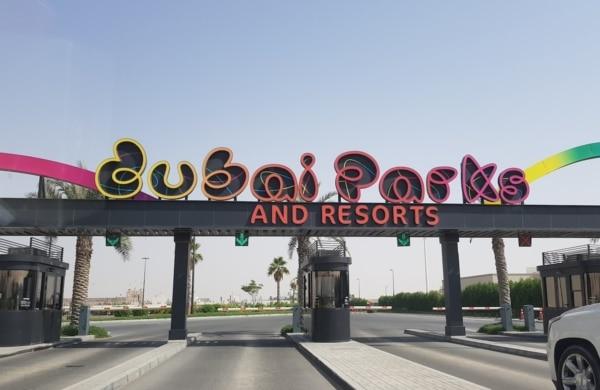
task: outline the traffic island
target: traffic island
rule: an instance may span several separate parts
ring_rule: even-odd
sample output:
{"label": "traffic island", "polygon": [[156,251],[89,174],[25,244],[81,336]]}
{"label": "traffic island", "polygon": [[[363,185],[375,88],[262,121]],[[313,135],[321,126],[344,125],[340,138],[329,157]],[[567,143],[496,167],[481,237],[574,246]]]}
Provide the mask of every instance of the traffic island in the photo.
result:
{"label": "traffic island", "polygon": [[455,389],[485,389],[484,387],[430,368],[378,349],[352,340],[344,342],[312,342],[304,334],[294,333],[288,333],[286,338],[295,344],[296,348],[315,365],[327,374],[340,387],[346,389],[408,389],[413,390],[446,389],[450,390]]}
{"label": "traffic island", "polygon": [[121,388],[132,382],[160,365],[185,349],[187,346],[196,342],[199,335],[195,333],[193,334],[188,334],[186,340],[171,340],[159,347],[106,370],[64,389],[65,390],[113,390]]}
{"label": "traffic island", "polygon": [[12,356],[24,353],[47,349],[56,347],[60,347],[77,343],[82,342],[94,340],[95,338],[92,334],[87,336],[63,337],[58,341],[49,343],[43,343],[31,345],[20,346],[0,347],[0,358]]}
{"label": "traffic island", "polygon": [[480,339],[468,336],[446,336],[445,334],[437,332],[425,330],[411,329],[407,329],[403,332],[406,334],[437,341],[441,341],[494,351],[541,360],[547,360],[547,354],[545,349],[522,346]]}

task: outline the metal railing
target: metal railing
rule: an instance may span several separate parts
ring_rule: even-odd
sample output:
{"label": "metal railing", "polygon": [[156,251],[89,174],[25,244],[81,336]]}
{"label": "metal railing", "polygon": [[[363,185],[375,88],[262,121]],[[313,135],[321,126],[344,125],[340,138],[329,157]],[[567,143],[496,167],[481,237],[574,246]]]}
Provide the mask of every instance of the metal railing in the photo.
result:
{"label": "metal railing", "polygon": [[31,237],[29,245],[19,243],[0,238],[0,255],[9,254],[17,254],[21,253],[26,254],[39,255],[49,257],[55,260],[62,261],[64,249],[47,241]]}
{"label": "metal railing", "polygon": [[310,245],[309,252],[309,257],[319,256],[320,257],[325,256],[342,257],[346,257],[346,244],[344,240],[324,239],[318,239]]}
{"label": "metal railing", "polygon": [[545,252],[542,253],[543,265],[559,264],[565,262],[574,261],[580,261],[597,259],[600,260],[600,245],[588,244],[569,248]]}

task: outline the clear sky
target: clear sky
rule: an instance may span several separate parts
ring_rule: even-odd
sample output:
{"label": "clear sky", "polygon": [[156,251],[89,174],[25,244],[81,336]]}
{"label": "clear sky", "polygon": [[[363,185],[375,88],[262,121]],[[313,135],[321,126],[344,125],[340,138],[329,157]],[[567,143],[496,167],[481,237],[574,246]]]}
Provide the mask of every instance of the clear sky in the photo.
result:
{"label": "clear sky", "polygon": [[[334,189],[332,163],[338,153],[352,149],[365,150],[377,158],[382,169],[408,164],[423,173],[437,164],[457,166],[465,153],[474,154],[480,161],[524,168],[553,153],[585,143],[600,141],[600,45],[600,4],[595,2],[371,1],[187,1],[105,1],[100,2],[7,0],[0,2],[0,151],[25,154],[71,163],[81,160],[91,169],[111,154],[112,142],[127,135],[144,144],[151,163],[164,158],[173,163],[187,159],[199,166],[206,153],[215,146],[228,146],[251,171],[265,163],[283,163],[301,172],[298,157],[305,151],[317,155],[316,171],[324,191]],[[265,274],[272,257],[286,255],[286,238],[252,238],[249,248],[234,248],[232,238],[201,238],[204,262],[197,267],[197,297],[243,296],[239,286],[253,278],[265,284],[262,296],[275,295],[275,284]],[[149,256],[147,297],[167,297],[171,294],[173,245],[169,238],[135,239],[132,261],[123,263],[98,237],[95,241],[90,290],[90,297],[123,295],[128,287],[141,287],[143,256]],[[361,295],[374,298],[392,289],[390,267],[396,270],[396,291],[424,290],[423,241],[414,239],[411,248],[396,248],[394,239],[347,239],[354,259],[351,269],[352,291],[357,294],[357,278],[361,278]],[[535,183],[528,204],[599,204],[598,160],[569,167]],[[518,248],[515,240],[506,240],[509,271],[518,273],[541,263],[541,251],[582,243],[586,240],[535,240],[532,249]],[[460,242],[462,275],[495,272],[489,238]],[[18,197],[36,188],[37,178],[0,172],[0,197]],[[429,238],[427,248],[430,288],[440,288],[442,276],[439,243]],[[74,239],[61,238],[69,262],[73,265]],[[363,200],[380,201],[376,187],[365,192]],[[461,201],[457,185],[450,201]],[[65,292],[70,296],[71,270]],[[289,277],[284,280],[283,291],[288,290]],[[202,199],[199,189],[191,198]],[[248,190],[241,199],[252,199]],[[295,273],[295,258],[289,268]]]}

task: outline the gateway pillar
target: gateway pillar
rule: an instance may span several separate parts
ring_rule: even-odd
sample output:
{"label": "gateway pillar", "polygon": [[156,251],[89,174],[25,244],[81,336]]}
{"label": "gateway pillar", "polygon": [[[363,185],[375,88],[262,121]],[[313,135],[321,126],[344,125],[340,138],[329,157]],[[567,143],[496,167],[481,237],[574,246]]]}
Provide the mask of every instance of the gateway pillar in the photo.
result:
{"label": "gateway pillar", "polygon": [[169,333],[169,340],[184,340],[187,336],[187,326],[186,328],[187,318],[188,281],[189,273],[189,255],[191,236],[191,229],[176,229],[174,233],[175,249],[172,302],[171,311],[171,327]]}
{"label": "gateway pillar", "polygon": [[444,278],[444,289],[445,307],[446,323],[445,332],[446,336],[462,336],[466,335],[465,328],[463,323],[462,308],[460,274],[458,248],[459,236],[457,232],[443,232],[439,239],[441,244]]}

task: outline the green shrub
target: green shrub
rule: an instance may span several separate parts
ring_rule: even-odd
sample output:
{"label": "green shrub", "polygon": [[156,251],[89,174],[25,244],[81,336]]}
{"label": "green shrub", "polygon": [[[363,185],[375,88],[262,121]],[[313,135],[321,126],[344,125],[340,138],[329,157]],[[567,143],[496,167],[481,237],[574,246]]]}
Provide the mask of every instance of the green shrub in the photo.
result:
{"label": "green shrub", "polygon": [[74,336],[78,335],[78,327],[73,325],[66,325],[61,328],[61,335],[66,336]]}
{"label": "green shrub", "polygon": [[444,305],[443,295],[436,291],[432,291],[427,293],[420,292],[408,293],[400,293],[393,296],[388,296],[380,297],[378,304],[385,306],[392,306],[393,311],[431,312],[433,307]]}
{"label": "green shrub", "polygon": [[543,306],[542,299],[542,295],[541,280],[537,278],[529,278],[527,279],[523,279],[519,281],[510,283],[511,289],[511,302],[513,314],[514,317],[518,317],[521,309],[523,306],[529,304],[535,307],[539,307]]}
{"label": "green shrub", "polygon": [[293,326],[291,325],[286,325],[281,328],[281,335],[286,335],[288,333],[292,333],[293,331]]}
{"label": "green shrub", "polygon": [[104,338],[109,337],[109,332],[104,328],[97,326],[93,326],[92,324],[89,329],[89,335],[93,335],[97,338]]}
{"label": "green shrub", "polygon": [[353,306],[366,306],[368,305],[368,301],[366,299],[353,297],[353,298],[350,299],[350,305]]}
{"label": "green shrub", "polygon": [[486,324],[479,328],[478,332],[481,333],[489,334],[493,335],[498,334],[504,330],[504,329],[500,323],[494,323],[492,324]]}
{"label": "green shrub", "polygon": [[462,292],[462,306],[498,306],[499,302],[498,285],[493,283],[476,283],[478,284],[471,285],[465,288]]}
{"label": "green shrub", "polygon": [[122,310],[118,310],[114,312],[114,316],[117,317],[127,317],[131,316],[131,311],[128,309],[124,309]]}
{"label": "green shrub", "polygon": [[145,309],[134,309],[133,308],[132,313],[134,317],[146,316],[148,315],[148,311]]}
{"label": "green shrub", "polygon": [[197,313],[210,313],[217,312],[220,305],[216,304],[205,304],[203,305],[197,307],[196,306],[194,311]]}

